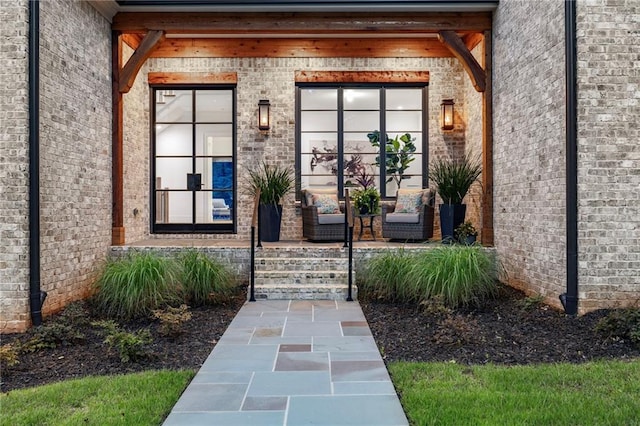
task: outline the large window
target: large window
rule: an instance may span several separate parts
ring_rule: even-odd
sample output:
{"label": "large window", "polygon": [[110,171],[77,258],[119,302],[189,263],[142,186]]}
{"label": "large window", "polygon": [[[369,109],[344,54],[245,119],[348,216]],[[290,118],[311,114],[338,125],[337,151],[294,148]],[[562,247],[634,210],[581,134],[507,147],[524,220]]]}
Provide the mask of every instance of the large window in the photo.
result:
{"label": "large window", "polygon": [[152,210],[154,232],[234,232],[236,220],[235,115],[235,87],[185,88],[153,87],[153,136],[152,147],[153,151]]}
{"label": "large window", "polygon": [[[427,186],[427,96],[427,86],[380,86],[354,86],[298,85],[297,90],[297,180],[301,189],[317,187],[336,186],[341,195],[345,188],[357,186],[357,177],[364,172],[374,176],[376,186],[383,197],[394,197],[399,186],[403,188],[421,188]],[[379,143],[372,142],[371,134],[377,134]]]}

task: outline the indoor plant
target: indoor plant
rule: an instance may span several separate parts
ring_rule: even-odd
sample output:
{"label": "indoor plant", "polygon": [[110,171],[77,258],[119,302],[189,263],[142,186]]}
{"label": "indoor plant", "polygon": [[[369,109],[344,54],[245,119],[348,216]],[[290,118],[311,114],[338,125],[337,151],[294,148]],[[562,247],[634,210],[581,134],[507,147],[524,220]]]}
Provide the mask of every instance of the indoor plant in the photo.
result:
{"label": "indoor plant", "polygon": [[[408,132],[400,136],[396,135],[395,139],[390,139],[388,135],[385,135],[385,158],[386,184],[394,180],[399,190],[402,180],[410,178],[403,174],[415,159],[414,155],[416,148],[414,143],[415,139]],[[372,146],[380,148],[380,132],[377,130],[367,135]],[[380,167],[380,156],[377,155],[375,165]]]}
{"label": "indoor plant", "polygon": [[282,166],[277,164],[270,165],[262,161],[258,167],[253,169],[249,169],[249,192],[253,197],[260,189],[259,228],[260,238],[261,240],[270,242],[279,240],[282,211],[281,199],[294,187],[294,180],[292,168]]}
{"label": "indoor plant", "polygon": [[476,241],[478,235],[478,231],[476,229],[470,221],[466,221],[461,224],[455,228],[454,234],[457,242],[461,244],[469,245],[473,245]]}
{"label": "indoor plant", "polygon": [[441,233],[443,242],[451,242],[454,238],[454,230],[465,221],[466,205],[462,203],[472,184],[478,180],[482,170],[480,162],[476,159],[472,158],[471,154],[468,153],[456,160],[440,159],[432,164],[429,170],[429,178],[436,185],[438,193],[443,203],[439,206],[441,229]]}

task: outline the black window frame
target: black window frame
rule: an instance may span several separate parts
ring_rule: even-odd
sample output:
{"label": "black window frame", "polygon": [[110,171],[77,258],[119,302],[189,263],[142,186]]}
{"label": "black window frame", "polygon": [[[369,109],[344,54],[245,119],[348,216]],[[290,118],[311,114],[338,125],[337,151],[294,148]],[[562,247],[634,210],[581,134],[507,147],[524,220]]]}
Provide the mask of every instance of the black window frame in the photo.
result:
{"label": "black window frame", "polygon": [[[301,118],[302,114],[301,103],[301,90],[314,88],[333,89],[338,90],[337,119],[338,126],[337,135],[337,158],[338,164],[337,189],[340,200],[344,199],[344,131],[343,127],[344,117],[344,91],[352,89],[380,89],[380,129],[371,129],[380,131],[380,135],[386,135],[386,89],[410,88],[422,90],[422,154],[422,187],[427,189],[429,180],[428,175],[429,153],[429,122],[428,83],[343,83],[296,83],[295,109],[296,113],[295,126],[295,163],[296,199],[300,201],[302,173],[301,169],[302,145]],[[378,189],[383,200],[392,200],[396,198],[396,194],[390,195],[386,193],[386,167],[380,167],[379,173],[380,177],[380,185]],[[384,141],[381,140],[379,156],[384,159]]]}
{"label": "black window frame", "polygon": [[[150,230],[151,234],[237,234],[238,222],[237,207],[238,203],[237,174],[238,155],[237,148],[237,85],[233,84],[150,84],[150,151]],[[156,124],[190,124],[192,128],[192,139],[193,149],[191,157],[193,158],[192,169],[195,170],[195,162],[198,157],[196,153],[196,126],[203,124],[229,124],[216,122],[200,122],[196,120],[196,98],[195,93],[199,90],[232,90],[232,145],[233,167],[233,201],[231,223],[195,223],[195,209],[192,213],[194,218],[191,224],[183,223],[156,223],[156,187]],[[173,123],[169,122],[156,122],[156,92],[165,90],[192,90],[192,120],[188,122]]]}

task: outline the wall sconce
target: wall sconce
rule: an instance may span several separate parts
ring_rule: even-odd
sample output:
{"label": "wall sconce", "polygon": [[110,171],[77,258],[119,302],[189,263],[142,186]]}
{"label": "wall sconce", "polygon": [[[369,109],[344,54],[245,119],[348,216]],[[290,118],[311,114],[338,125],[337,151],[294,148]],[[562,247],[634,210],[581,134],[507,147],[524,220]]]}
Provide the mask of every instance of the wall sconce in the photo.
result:
{"label": "wall sconce", "polygon": [[259,130],[266,131],[270,129],[270,105],[269,100],[260,100],[258,106],[258,112]]}
{"label": "wall sconce", "polygon": [[453,99],[444,99],[441,104],[441,130],[454,130],[454,103]]}

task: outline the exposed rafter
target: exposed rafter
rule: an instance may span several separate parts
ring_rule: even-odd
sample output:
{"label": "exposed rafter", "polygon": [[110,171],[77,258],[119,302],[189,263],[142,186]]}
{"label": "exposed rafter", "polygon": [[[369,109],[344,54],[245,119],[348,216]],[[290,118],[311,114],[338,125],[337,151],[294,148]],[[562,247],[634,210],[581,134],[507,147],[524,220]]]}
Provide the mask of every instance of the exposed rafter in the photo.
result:
{"label": "exposed rafter", "polygon": [[165,37],[164,31],[152,30],[147,33],[142,40],[138,48],[124,66],[120,73],[119,84],[119,89],[121,93],[127,93],[131,88],[140,69],[148,58],[164,39]]}
{"label": "exposed rafter", "polygon": [[438,32],[438,38],[451,52],[461,63],[463,67],[469,76],[475,89],[479,92],[484,92],[486,85],[486,73],[469,50],[462,39],[454,31],[444,30]]}

